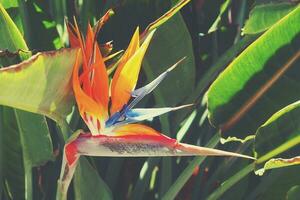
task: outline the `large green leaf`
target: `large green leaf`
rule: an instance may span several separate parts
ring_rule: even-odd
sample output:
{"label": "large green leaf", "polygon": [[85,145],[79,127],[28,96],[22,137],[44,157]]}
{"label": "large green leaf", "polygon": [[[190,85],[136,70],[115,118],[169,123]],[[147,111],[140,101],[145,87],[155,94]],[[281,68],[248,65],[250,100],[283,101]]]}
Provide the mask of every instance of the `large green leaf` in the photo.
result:
{"label": "large green leaf", "polygon": [[102,179],[99,175],[97,171],[91,165],[87,160],[87,159],[82,157],[81,159],[80,157],[80,162],[75,172],[74,181],[74,186],[75,196],[76,200],[83,200],[87,199],[92,200],[108,200],[113,199],[113,196],[110,190]]}
{"label": "large green leaf", "polygon": [[243,33],[246,34],[254,34],[259,33],[266,30],[287,14],[294,9],[297,4],[291,3],[271,3],[269,4],[263,4],[255,6],[251,11],[249,18],[246,22],[246,23],[243,29]]}
{"label": "large green leaf", "polygon": [[[3,165],[5,174],[4,177],[7,180],[9,189],[12,191],[12,196],[17,199],[20,197],[20,199],[25,198],[32,198],[32,167],[39,166],[44,164],[53,158],[53,152],[51,139],[46,122],[44,118],[35,114],[9,108],[3,108],[1,119],[2,129],[1,138],[3,138],[3,146],[1,146],[1,151],[3,151],[4,155],[5,164]],[[21,188],[25,186],[25,188]]]}
{"label": "large green leaf", "polygon": [[[17,110],[14,111],[15,119],[17,123],[18,131],[20,135],[23,153],[24,161],[27,165],[28,164],[33,167],[39,166],[50,160],[53,160],[53,151],[51,139],[46,120],[45,118],[35,114]],[[3,134],[9,134],[8,132]]]}
{"label": "large green leaf", "polygon": [[[28,48],[24,39],[22,35],[15,24],[6,11],[2,6],[1,2],[0,5],[0,50],[9,50],[7,51],[15,52],[19,50],[23,50],[28,51]],[[0,59],[1,65],[8,64],[9,62],[4,57],[3,59],[1,55]],[[20,58],[23,59],[29,58],[27,57],[29,56],[22,52],[20,52]]]}
{"label": "large green leaf", "polygon": [[[7,189],[13,199],[33,199],[32,167],[34,167],[42,165],[53,158],[53,154],[52,143],[45,117],[35,114],[9,108],[3,108],[1,115],[1,136],[4,145],[1,145],[1,151],[5,157],[3,166],[5,174],[4,178],[7,183]],[[16,51],[19,49],[28,50],[27,46],[22,36],[14,23],[4,9],[0,6],[1,15],[0,20],[1,33],[0,40],[5,42],[1,43],[1,48],[11,51]],[[14,85],[13,79],[8,79],[6,84]],[[2,70],[6,72],[6,69],[0,69],[1,77],[4,77]],[[2,88],[0,92],[4,92],[8,88]],[[9,95],[1,98],[5,102],[5,98],[9,98]],[[28,56],[24,55],[19,58],[24,59]],[[0,78],[2,84],[6,79]],[[18,73],[10,73],[10,77]],[[23,100],[23,98],[18,98],[19,102]],[[16,72],[21,68],[15,68]]]}
{"label": "large green leaf", "polygon": [[257,130],[255,142],[255,150],[258,159],[256,163],[257,174],[262,175],[265,170],[269,169],[282,167],[291,165],[300,164],[300,155],[299,151],[300,137],[300,100],[284,108],[276,113],[269,119]]}
{"label": "large green leaf", "polygon": [[5,68],[0,69],[0,104],[9,106],[36,113],[43,114],[57,121],[62,120],[71,110],[73,103],[71,92],[70,80],[77,50],[73,49],[63,49],[56,52],[46,52],[37,54],[28,60],[19,64]]}
{"label": "large green leaf", "polygon": [[1,145],[0,149],[3,156],[2,160],[6,162],[1,162],[1,166],[3,169],[3,178],[6,182],[6,187],[9,192],[10,190],[11,196],[15,199],[24,199],[25,195],[25,178],[23,158],[22,148],[20,140],[20,136],[16,128],[17,126],[15,121],[14,110],[7,108],[3,108],[1,105],[0,110],[1,117],[0,115],[1,133],[0,135],[1,139]]}
{"label": "large green leaf", "polygon": [[149,81],[156,77],[170,66],[182,58],[186,56],[186,58],[161,84],[157,89],[160,93],[161,97],[165,103],[170,106],[174,105],[180,102],[192,92],[195,84],[195,64],[191,38],[184,22],[180,14],[177,14],[164,24],[157,30],[146,54],[144,61],[146,75]]}
{"label": "large green leaf", "polygon": [[254,134],[255,130],[271,115],[282,107],[295,101],[299,98],[299,94],[300,88],[298,83],[297,68],[296,62],[300,56],[299,41],[300,26],[297,26],[300,16],[300,6],[299,6],[279,21],[241,53],[220,75],[211,86],[208,92],[208,103],[209,117],[212,123],[223,131],[225,136],[233,136],[244,137],[250,134]]}
{"label": "large green leaf", "polygon": [[300,165],[296,165],[298,166],[293,166],[286,168],[282,168],[275,170],[270,171],[270,172],[265,174],[263,177],[259,177],[261,180],[257,186],[256,184],[255,190],[252,190],[250,194],[247,195],[247,199],[255,199],[274,200],[274,197],[279,200],[283,199],[287,199],[288,193],[292,186],[299,184],[300,174],[298,173],[300,169]]}

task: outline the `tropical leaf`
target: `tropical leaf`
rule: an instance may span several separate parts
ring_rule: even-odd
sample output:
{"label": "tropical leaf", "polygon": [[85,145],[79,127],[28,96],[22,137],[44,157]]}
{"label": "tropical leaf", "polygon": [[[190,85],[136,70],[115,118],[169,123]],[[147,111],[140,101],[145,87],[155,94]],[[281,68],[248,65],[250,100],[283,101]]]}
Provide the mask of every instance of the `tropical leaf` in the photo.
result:
{"label": "tropical leaf", "polygon": [[260,182],[255,189],[250,195],[246,195],[248,199],[259,199],[259,198],[263,199],[270,200],[274,199],[275,195],[278,199],[287,199],[287,196],[292,187],[298,184],[299,182],[300,174],[296,173],[300,170],[300,165],[296,165],[296,166],[287,167],[269,171],[266,173],[261,177],[259,177],[261,181]]}
{"label": "tropical leaf", "polygon": [[[154,92],[158,95],[160,99],[156,99],[157,104],[161,106],[172,106],[179,103],[193,91],[195,80],[195,69],[194,56],[192,48],[191,38],[185,25],[181,15],[177,14],[166,23],[161,26],[156,32],[147,52],[143,62],[144,70],[148,80],[151,81],[161,73],[166,70],[176,62],[186,56],[186,59],[180,63],[158,87]],[[189,79],[189,81],[185,80]]]}
{"label": "tropical leaf", "polygon": [[243,30],[243,34],[256,34],[265,31],[287,14],[295,8],[297,4],[293,3],[289,2],[291,3],[279,3],[261,4],[256,6],[251,10],[249,18],[246,22],[244,27]]}
{"label": "tropical leaf", "polygon": [[16,128],[17,126],[15,120],[14,110],[7,108],[1,107],[1,118],[0,116],[1,122],[1,135],[0,133],[1,141],[1,146],[0,148],[4,163],[3,161],[1,164],[3,175],[3,180],[7,182],[6,188],[10,191],[12,198],[19,199],[24,199],[25,195],[25,178],[23,156],[22,149],[19,132]]}
{"label": "tropical leaf", "polygon": [[293,165],[300,164],[299,143],[300,145],[300,128],[299,124],[300,120],[299,116],[300,110],[300,102],[298,101],[284,108],[277,112],[269,119],[257,130],[255,142],[255,151],[257,155],[258,161],[257,159],[256,172],[257,174],[262,175],[264,171],[270,169]]}
{"label": "tropical leaf", "polygon": [[[3,165],[5,173],[4,179],[7,183],[7,189],[11,195],[11,198],[16,199],[33,199],[33,185],[32,168],[45,164],[48,161],[53,159],[53,154],[52,143],[45,117],[31,113],[9,108],[3,108],[1,119],[2,128],[0,136],[3,140],[3,145],[1,145],[1,153],[3,153],[5,157],[5,161]],[[2,8],[0,3],[0,9],[1,15],[0,19],[1,35],[0,40],[5,42],[1,42],[1,48],[5,49],[8,51],[16,51],[20,50],[25,51],[29,50],[23,38],[18,29],[4,9]],[[20,59],[25,59],[28,55],[24,54],[24,55],[21,54]],[[6,69],[0,69],[1,77],[4,77],[2,72]],[[15,83],[11,80],[7,84],[13,85]],[[6,80],[1,78],[1,83]],[[7,90],[3,88],[1,92]],[[6,97],[1,97],[4,101]],[[10,77],[14,74],[13,72]]]}
{"label": "tropical leaf", "polygon": [[[243,138],[254,133],[258,126],[264,122],[271,115],[279,109],[286,105],[296,101],[299,97],[298,93],[300,89],[296,83],[300,79],[295,74],[297,62],[300,56],[299,43],[299,38],[300,26],[295,26],[300,16],[300,8],[299,6],[280,20],[247,48],[224,70],[211,86],[207,94],[208,99],[207,102],[210,121],[216,126],[221,129],[225,137],[229,136],[234,137]],[[278,96],[279,92],[282,95]]]}
{"label": "tropical leaf", "polygon": [[[15,24],[10,17],[4,8],[3,8],[1,2],[0,5],[0,50],[7,50],[13,52],[20,50],[29,51],[26,43],[22,35]],[[21,59],[26,59],[31,54],[27,54],[21,51],[20,51],[20,55]],[[1,64],[3,65],[5,61],[2,57],[1,55],[0,60]]]}
{"label": "tropical leaf", "polygon": [[79,164],[77,167],[74,177],[74,184],[75,198],[78,200],[90,199],[91,200],[99,200],[103,199],[107,200],[111,200],[113,199],[113,195],[112,193],[106,184],[99,175],[95,168],[93,168],[86,158],[80,158]]}
{"label": "tropical leaf", "polygon": [[17,108],[28,111],[45,115],[57,121],[63,120],[63,119],[71,110],[73,104],[73,100],[71,94],[72,92],[70,82],[73,67],[77,50],[75,49],[63,49],[56,52],[49,52],[39,53],[32,57],[28,60],[19,64],[0,69],[0,104]]}
{"label": "tropical leaf", "polygon": [[[4,165],[5,174],[4,178],[9,182],[9,188],[13,190],[12,194],[14,198],[19,199],[27,198],[31,199],[33,190],[32,185],[32,167],[43,165],[48,161],[53,159],[53,153],[52,144],[49,131],[46,123],[45,118],[34,114],[8,108],[3,108],[2,122],[3,126],[3,132],[1,132],[1,137],[3,138],[5,146],[1,146],[1,152],[3,150],[6,161]],[[20,187],[25,184],[25,189]]]}

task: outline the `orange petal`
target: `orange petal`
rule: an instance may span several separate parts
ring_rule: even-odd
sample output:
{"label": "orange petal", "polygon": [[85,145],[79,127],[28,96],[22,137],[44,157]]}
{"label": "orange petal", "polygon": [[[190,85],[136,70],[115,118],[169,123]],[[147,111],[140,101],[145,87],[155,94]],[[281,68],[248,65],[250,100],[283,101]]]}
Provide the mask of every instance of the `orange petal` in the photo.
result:
{"label": "orange petal", "polygon": [[139,42],[138,35],[138,29],[137,29],[128,48],[125,53],[112,80],[111,95],[112,102],[111,111],[111,115],[121,110],[123,106],[127,103],[131,96],[131,93],[134,89],[136,85],[141,66],[142,61],[149,44],[154,33],[154,30],[149,34],[141,46],[137,49],[136,49]]}
{"label": "orange petal", "polygon": [[97,43],[94,43],[94,50],[93,54],[95,55],[95,61],[94,65],[95,65],[94,75],[92,81],[92,90],[94,99],[105,108],[105,112],[108,113],[109,93],[109,81],[108,76],[103,58],[101,54],[100,49]]}
{"label": "orange petal", "polygon": [[[84,46],[86,46],[85,45],[82,39],[81,34],[78,27],[76,19],[74,19],[74,27],[72,24],[68,23],[67,25],[69,34],[69,38],[71,46],[72,47],[80,47],[81,49],[82,56],[83,62],[83,72],[87,71],[88,69],[88,60]],[[90,96],[92,91],[90,82],[89,73],[84,73],[87,75],[82,76],[80,80],[80,83],[83,83],[83,90]]]}
{"label": "orange petal", "polygon": [[92,91],[94,99],[104,108],[106,113],[105,115],[107,115],[108,111],[109,93],[109,89],[108,76],[106,70],[105,66],[104,68],[104,62],[103,64],[95,63],[96,66],[95,67],[93,80],[92,85]]}
{"label": "orange petal", "polygon": [[127,49],[122,57],[119,62],[118,67],[113,77],[111,85],[111,90],[114,91],[115,91],[115,87],[118,79],[123,68],[126,63],[137,50],[139,47],[139,29],[138,26],[135,32]]}
{"label": "orange petal", "polygon": [[159,132],[153,129],[152,128],[145,125],[139,124],[126,124],[128,125],[119,126],[121,127],[116,127],[113,131],[115,134],[115,136],[135,135],[162,135]]}
{"label": "orange petal", "polygon": [[94,116],[98,118],[99,120],[104,121],[107,119],[107,112],[105,112],[105,109],[90,97],[82,90],[78,75],[80,65],[81,61],[80,51],[78,51],[75,64],[74,66],[73,73],[72,81],[74,94],[78,105],[79,111],[83,119],[85,119],[85,113],[87,113]]}
{"label": "orange petal", "polygon": [[92,25],[88,24],[86,36],[85,47],[85,52],[87,59],[88,63],[91,63],[91,60],[94,47],[93,46],[95,37],[91,26]]}
{"label": "orange petal", "polygon": [[80,47],[80,42],[78,38],[76,33],[75,28],[71,23],[67,22],[67,28],[69,36],[69,38],[70,46],[76,48],[76,47]]}

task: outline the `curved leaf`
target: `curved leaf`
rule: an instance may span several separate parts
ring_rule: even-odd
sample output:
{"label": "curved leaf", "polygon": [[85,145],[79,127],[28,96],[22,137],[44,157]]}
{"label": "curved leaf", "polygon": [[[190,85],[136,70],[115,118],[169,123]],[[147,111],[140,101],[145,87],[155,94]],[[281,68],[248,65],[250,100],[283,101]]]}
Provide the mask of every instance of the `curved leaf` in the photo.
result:
{"label": "curved leaf", "polygon": [[249,19],[247,20],[243,29],[243,34],[256,34],[264,31],[271,27],[274,24],[283,17],[295,8],[296,4],[292,3],[271,3],[269,4],[264,4],[258,5],[253,8],[250,13]]}
{"label": "curved leaf", "polygon": [[1,34],[0,41],[0,49],[3,48],[13,51],[14,51],[17,49],[29,50],[22,35],[19,31],[17,27],[7,13],[0,3],[0,36]]}
{"label": "curved leaf", "polygon": [[265,170],[269,169],[276,168],[298,164],[300,164],[299,143],[300,145],[300,100],[284,108],[276,113],[268,120],[257,130],[255,142],[255,151],[257,155],[258,160],[256,162],[256,174],[262,175]]}
{"label": "curved leaf", "polygon": [[[21,51],[19,52],[16,51],[21,50],[29,51],[26,43],[21,33],[18,29],[17,27],[4,8],[3,8],[1,2],[0,5],[0,51],[3,51],[2,52],[6,50],[10,52],[17,52],[16,55],[18,55],[18,53],[20,53],[20,59],[24,59],[28,58],[28,55]],[[7,59],[8,56],[0,56],[0,65],[11,64]],[[12,57],[16,57],[16,56],[12,56]]]}
{"label": "curved leaf", "polygon": [[225,135],[235,136],[241,138],[254,133],[258,126],[264,122],[269,116],[282,107],[295,101],[299,98],[300,87],[297,83],[299,76],[295,75],[297,70],[296,66],[300,56],[299,41],[300,26],[294,25],[298,23],[300,16],[300,5],[298,7],[279,21],[241,53],[220,75],[211,86],[208,92],[208,108],[210,121],[216,126],[222,130]]}
{"label": "curved leaf", "polygon": [[71,92],[70,80],[77,50],[73,49],[63,49],[56,52],[51,52],[39,53],[32,57],[28,60],[19,64],[0,69],[0,104],[17,108],[31,112],[43,114],[57,121],[62,120],[71,110],[73,103]]}

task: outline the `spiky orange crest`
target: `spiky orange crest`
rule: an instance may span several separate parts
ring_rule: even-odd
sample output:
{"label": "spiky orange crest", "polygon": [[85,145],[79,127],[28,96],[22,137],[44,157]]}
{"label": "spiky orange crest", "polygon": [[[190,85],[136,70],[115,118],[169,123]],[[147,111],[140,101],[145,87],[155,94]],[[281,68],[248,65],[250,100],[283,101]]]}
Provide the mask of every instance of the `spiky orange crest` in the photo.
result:
{"label": "spiky orange crest", "polygon": [[[93,29],[88,23],[85,40],[80,32],[76,20],[74,25],[68,23],[69,38],[71,47],[80,48],[80,53],[78,53],[76,62],[73,73],[73,89],[80,113],[93,135],[96,135],[101,133],[107,133],[105,125],[110,115],[112,116],[123,109],[131,97],[131,94],[135,88],[140,70],[143,57],[148,47],[154,32],[151,32],[140,46],[139,29],[137,28],[125,53],[118,62],[118,66],[111,83],[111,88],[109,85],[109,81],[105,63],[106,57],[103,57],[96,39],[97,39],[97,35],[104,23],[108,18],[109,14],[106,14],[97,24],[97,26]],[[107,43],[105,47],[110,49],[105,49],[109,52],[111,51],[111,44]],[[109,110],[109,102],[111,99],[110,108]],[[109,93],[111,93],[111,98],[109,97]],[[80,68],[82,62],[82,70]],[[110,57],[107,53],[107,57]],[[109,88],[112,90],[109,92]]]}

